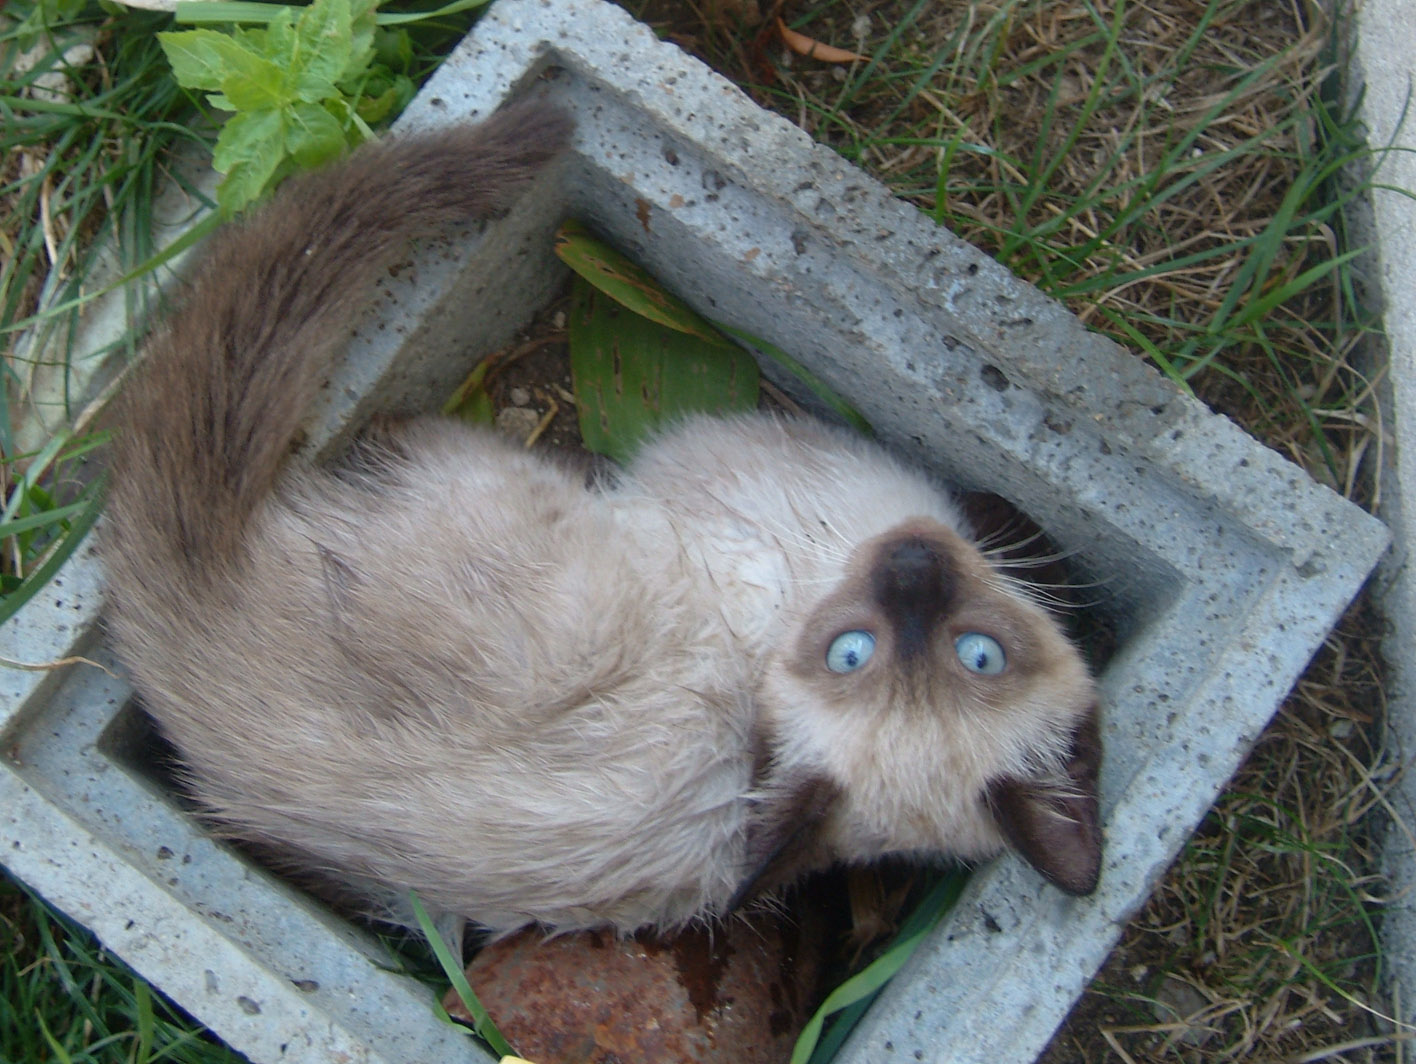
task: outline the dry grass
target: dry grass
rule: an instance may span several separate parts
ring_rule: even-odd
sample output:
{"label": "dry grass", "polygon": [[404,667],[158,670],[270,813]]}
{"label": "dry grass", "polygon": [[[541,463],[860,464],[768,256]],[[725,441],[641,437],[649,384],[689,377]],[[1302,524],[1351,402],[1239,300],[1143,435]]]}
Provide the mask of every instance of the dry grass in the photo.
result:
{"label": "dry grass", "polygon": [[1144,911],[1126,929],[1123,940],[1045,1057],[1048,1064],[1078,1061],[1272,1061],[1332,1059],[1366,1061],[1394,1059],[1381,983],[1373,912],[1387,888],[1376,875],[1375,817],[1392,770],[1388,752],[1370,742],[1382,703],[1374,618],[1361,606],[1339,626]]}
{"label": "dry grass", "polygon": [[[634,8],[739,83],[1071,307],[1086,322],[1143,354],[1222,412],[1350,498],[1371,503],[1370,466],[1380,438],[1370,382],[1356,360],[1367,325],[1346,273],[1336,165],[1355,154],[1349,126],[1326,103],[1330,27],[1313,8],[1286,0],[923,3],[895,0],[811,4],[705,0],[702,6],[667,1]],[[1045,1058],[1051,1064],[1078,1061],[1396,1060],[1404,1040],[1390,1036],[1375,923],[1383,893],[1374,844],[1393,767],[1380,743],[1384,717],[1377,620],[1363,601],[1343,620],[1057,1037]],[[870,62],[834,67],[786,55],[774,28],[777,14],[802,34],[873,57]]]}

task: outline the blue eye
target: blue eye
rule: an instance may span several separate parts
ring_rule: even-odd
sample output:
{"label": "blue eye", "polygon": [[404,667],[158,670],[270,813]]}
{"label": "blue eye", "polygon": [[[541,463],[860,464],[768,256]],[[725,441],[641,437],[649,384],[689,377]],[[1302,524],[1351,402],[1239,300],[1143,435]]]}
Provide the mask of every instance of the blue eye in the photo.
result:
{"label": "blue eye", "polygon": [[955,649],[959,660],[969,671],[984,675],[996,675],[1002,672],[1006,664],[1006,656],[1002,647],[995,639],[980,633],[970,632],[959,636],[955,643]]}
{"label": "blue eye", "polygon": [[829,646],[826,656],[826,664],[829,670],[836,673],[847,673],[857,670],[867,662],[874,652],[875,638],[868,632],[860,630],[851,630],[837,636]]}

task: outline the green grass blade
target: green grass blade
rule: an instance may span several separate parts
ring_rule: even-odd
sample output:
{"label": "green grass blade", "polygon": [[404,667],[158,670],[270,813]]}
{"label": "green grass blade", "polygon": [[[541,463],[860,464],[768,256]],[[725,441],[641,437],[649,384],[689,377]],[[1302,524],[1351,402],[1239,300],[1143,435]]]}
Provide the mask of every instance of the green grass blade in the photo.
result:
{"label": "green grass blade", "polygon": [[[434,924],[416,893],[410,891],[409,898],[417,923],[433,950],[440,965],[463,1004],[474,1019],[474,1031],[500,1056],[511,1056],[514,1051],[495,1025],[468,982],[462,965],[454,956]],[[438,1003],[438,1010],[447,1022],[454,1023]]]}
{"label": "green grass blade", "polygon": [[203,217],[161,251],[112,282],[67,300],[61,301],[31,316],[0,326],[0,333],[24,331],[63,313],[74,311],[100,297],[144,278],[205,238],[221,224],[222,219],[214,212]]}
{"label": "green grass blade", "polygon": [[85,511],[86,503],[75,503],[69,505],[22,517],[5,520],[0,520],[0,539],[53,524],[57,524]]}
{"label": "green grass blade", "polygon": [[[823,1024],[829,1016],[849,1010],[852,1018],[857,1019],[881,989],[899,970],[957,900],[969,877],[966,872],[952,872],[943,875],[900,928],[891,947],[864,969],[844,982],[828,995],[799,1036],[790,1059],[790,1064],[824,1064],[830,1058],[824,1053],[817,1054],[818,1045],[826,1042],[821,1036]],[[832,1054],[848,1031],[844,1031],[826,1045]]]}
{"label": "green grass blade", "polygon": [[[264,25],[276,17],[283,8],[297,14],[301,7],[250,0],[178,0],[173,17],[174,23],[184,25],[206,25],[229,24]],[[426,12],[379,12],[375,17],[376,24],[384,27],[410,24],[438,19],[485,6],[491,0],[455,0],[443,6]]]}
{"label": "green grass blade", "polygon": [[486,379],[493,363],[491,358],[485,358],[477,364],[444,404],[441,410],[441,414],[461,419],[473,424],[490,425],[494,423],[494,412],[491,398],[485,389]]}
{"label": "green grass blade", "polygon": [[72,1064],[72,1058],[63,1046],[53,1036],[45,1022],[42,1014],[36,1013],[35,1020],[43,1037],[55,1055],[56,1060],[61,1064]]}
{"label": "green grass blade", "polygon": [[138,1062],[151,1062],[155,1036],[155,1021],[151,992],[145,982],[135,977],[132,981],[133,997],[136,1014],[136,1031],[137,1037],[133,1058]]}
{"label": "green grass blade", "polygon": [[83,509],[77,513],[63,537],[52,544],[38,565],[25,574],[21,584],[0,600],[0,625],[10,619],[46,585],[78,548],[98,518],[102,507],[102,481],[87,488],[83,500]]}

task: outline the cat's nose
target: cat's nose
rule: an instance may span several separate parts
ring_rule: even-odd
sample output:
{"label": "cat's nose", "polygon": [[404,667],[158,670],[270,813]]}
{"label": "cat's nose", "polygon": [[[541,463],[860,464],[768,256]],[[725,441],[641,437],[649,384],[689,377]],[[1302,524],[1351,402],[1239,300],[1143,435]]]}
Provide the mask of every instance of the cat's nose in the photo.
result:
{"label": "cat's nose", "polygon": [[887,553],[884,562],[884,573],[892,588],[902,591],[938,583],[942,576],[942,563],[938,552],[921,540],[912,539],[896,546]]}
{"label": "cat's nose", "polygon": [[926,648],[933,628],[949,608],[955,583],[949,558],[940,547],[920,538],[913,537],[885,547],[873,573],[873,590],[878,603],[895,628],[900,652],[906,656]]}

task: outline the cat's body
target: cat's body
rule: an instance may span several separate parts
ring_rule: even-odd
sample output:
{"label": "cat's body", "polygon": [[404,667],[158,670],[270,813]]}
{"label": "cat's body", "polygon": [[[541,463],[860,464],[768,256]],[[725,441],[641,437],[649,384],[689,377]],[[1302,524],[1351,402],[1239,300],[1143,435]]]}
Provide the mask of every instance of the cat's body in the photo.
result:
{"label": "cat's body", "polygon": [[[654,442],[612,483],[595,484],[485,432],[430,418],[385,430],[331,472],[281,462],[358,304],[406,237],[502,204],[560,147],[565,123],[553,113],[524,109],[491,123],[379,149],[283,191],[266,213],[220,237],[184,306],[150,345],[149,363],[124,398],[105,556],[112,592],[110,629],[147,705],[184,758],[194,792],[223,828],[392,912],[410,887],[434,908],[503,931],[534,921],[558,928],[668,926],[726,910],[754,886],[777,884],[812,866],[897,852],[987,857],[1009,840],[1065,890],[1089,891],[1098,873],[1095,693],[1081,661],[1048,617],[996,574],[964,537],[956,507],[933,484],[871,443],[816,424],[761,417],[692,420]],[[971,632],[997,643],[960,643]]]}

